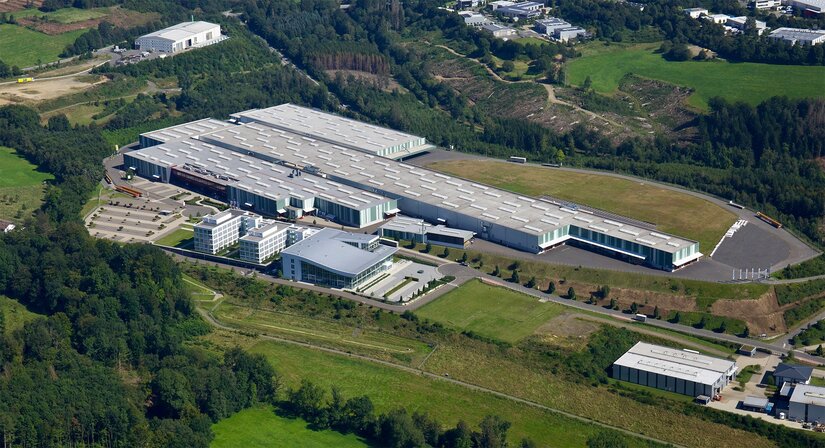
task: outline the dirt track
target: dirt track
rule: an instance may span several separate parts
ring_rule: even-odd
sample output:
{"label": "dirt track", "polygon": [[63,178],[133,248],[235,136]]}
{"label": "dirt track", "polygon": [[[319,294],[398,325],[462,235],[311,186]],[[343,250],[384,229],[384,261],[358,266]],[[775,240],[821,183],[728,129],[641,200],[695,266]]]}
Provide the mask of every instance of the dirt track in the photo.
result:
{"label": "dirt track", "polygon": [[43,80],[22,84],[10,84],[0,85],[0,105],[21,103],[26,102],[36,102],[56,98],[61,96],[78,92],[99,84],[107,82],[107,78],[101,76],[95,78],[94,82],[87,82],[80,80],[80,76],[70,76],[65,78]]}

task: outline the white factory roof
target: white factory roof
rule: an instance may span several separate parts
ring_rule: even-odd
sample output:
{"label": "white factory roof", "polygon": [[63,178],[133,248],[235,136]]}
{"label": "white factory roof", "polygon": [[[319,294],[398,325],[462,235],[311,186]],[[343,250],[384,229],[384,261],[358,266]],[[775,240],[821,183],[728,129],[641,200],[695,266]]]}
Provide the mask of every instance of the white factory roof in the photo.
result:
{"label": "white factory roof", "polygon": [[613,363],[616,365],[626,367],[703,384],[712,385],[716,383],[721,376],[732,375],[736,370],[735,362],[719,358],[712,357],[696,353],[692,351],[682,350],[640,342],[639,342]]}
{"label": "white factory roof", "polygon": [[[281,106],[236,114],[245,117],[255,115],[257,122],[225,126],[182,141],[162,144],[177,155],[183,150],[196,149],[203,155],[189,154],[200,160],[189,160],[217,170],[224,169],[239,177],[239,169],[227,163],[211,164],[209,153],[219,151],[223,157],[243,159],[242,163],[265,168],[269,171],[290,169],[276,163],[284,162],[312,172],[325,175],[328,180],[358,183],[381,193],[364,192],[354,187],[341,187],[348,192],[386,201],[381,195],[414,199],[500,226],[505,226],[534,236],[543,235],[570,224],[673,254],[696,243],[690,240],[644,228],[620,217],[607,218],[575,205],[525,196],[370,154],[371,147],[361,151],[282,129],[284,121],[299,122],[312,116],[316,126],[324,128],[319,122],[336,122],[332,115],[304,108]],[[155,164],[160,158],[153,147],[136,152],[140,154],[148,151]],[[303,180],[320,180],[313,176],[302,175]],[[418,138],[399,133],[398,139]],[[271,127],[267,117],[276,117]],[[288,111],[301,114],[290,118]],[[167,133],[176,131],[177,127],[167,129]],[[679,264],[693,260],[686,257]],[[178,159],[183,163],[191,156]],[[254,152],[258,157],[244,155]],[[558,242],[549,240],[548,246]]]}
{"label": "white factory roof", "polygon": [[262,224],[257,227],[250,229],[248,229],[246,235],[245,235],[239,239],[243,241],[258,242],[274,234],[285,231],[288,225],[272,220],[265,220]]}
{"label": "white factory roof", "polygon": [[141,36],[141,38],[145,38],[149,37],[169,40],[175,42],[189,38],[193,35],[207,31],[220,25],[202,21],[196,21],[194,22],[184,22]]}
{"label": "white factory roof", "polygon": [[808,404],[818,406],[825,406],[825,387],[819,387],[810,385],[798,384],[794,388],[793,392],[790,398],[790,402],[793,403]]}
{"label": "white factory roof", "polygon": [[164,142],[197,136],[204,133],[231,126],[231,123],[210,118],[203,119],[176,125],[142,134],[144,136],[160,142]]}
{"label": "white factory roof", "polygon": [[[417,143],[423,142],[423,138],[394,130],[350,119],[337,115],[326,113],[313,109],[290,104],[283,104],[278,106],[241,112],[231,116],[262,123],[267,126],[292,132],[298,135],[341,145],[365,151],[376,152],[386,148],[408,144],[413,150],[415,146],[421,146],[420,150],[428,149],[432,146]],[[406,156],[413,152],[406,152]]]}
{"label": "white factory roof", "polygon": [[323,267],[329,270],[347,275],[354,276],[390,256],[398,250],[397,248],[380,245],[373,251],[360,249],[345,242],[355,240],[359,235],[330,228],[324,228],[308,238],[302,240],[288,247],[281,252],[282,256],[286,255],[293,256]]}
{"label": "white factory roof", "polygon": [[825,36],[825,30],[818,30],[782,27],[774,30],[770,33],[771,37],[794,41],[805,40],[813,40]]}

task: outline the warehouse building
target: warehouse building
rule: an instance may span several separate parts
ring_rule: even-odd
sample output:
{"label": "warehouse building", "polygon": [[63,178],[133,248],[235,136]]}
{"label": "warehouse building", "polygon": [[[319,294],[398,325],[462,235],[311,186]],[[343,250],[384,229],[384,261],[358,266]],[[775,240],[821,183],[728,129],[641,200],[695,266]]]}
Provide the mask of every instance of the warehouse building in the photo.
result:
{"label": "warehouse building", "polygon": [[810,385],[798,384],[794,389],[789,400],[789,408],[788,419],[808,422],[825,422],[825,388]]}
{"label": "warehouse building", "polygon": [[473,240],[475,233],[464,230],[449,228],[441,224],[437,225],[432,225],[421,219],[398,216],[379,227],[378,232],[382,237],[419,243],[429,243],[449,247],[464,249]]}
{"label": "warehouse building", "polygon": [[701,396],[712,397],[718,394],[734,378],[737,368],[735,362],[703,355],[689,350],[681,350],[639,342],[613,363],[612,369],[612,378],[695,397]]}
{"label": "warehouse building", "polygon": [[553,17],[549,17],[549,18],[537,20],[534,25],[535,31],[541,34],[552,36],[554,31],[557,29],[569,28],[573,26],[566,21],[559,18]]}
{"label": "warehouse building", "polygon": [[[403,134],[394,137],[382,128],[362,127],[360,133],[337,132],[344,127],[352,131],[354,125],[343,119],[317,117],[321,113],[289,104],[266,109],[238,113],[230,124],[203,120],[141,135],[142,149],[124,154],[125,166],[146,178],[196,187],[228,200],[236,207],[271,216],[290,216],[316,214],[345,225],[362,228],[401,214],[469,232],[480,238],[528,252],[539,253],[563,244],[572,244],[630,262],[671,271],[682,267],[702,257],[697,242],[655,231],[652,226],[556,200],[532,198],[406,164],[377,154],[398,154],[390,149],[409,141],[425,147],[424,139]],[[291,110],[318,123],[319,129],[305,126],[305,120],[288,119]]]}
{"label": "warehouse building", "polygon": [[135,42],[136,48],[145,51],[154,51],[166,53],[174,53],[185,50],[189,48],[200,47],[216,43],[226,38],[221,32],[220,25],[201,21],[185,22],[139,37]]}
{"label": "warehouse building", "polygon": [[586,30],[580,27],[569,27],[567,28],[555,29],[553,33],[553,38],[561,42],[567,42],[572,40],[581,39],[587,36]]}
{"label": "warehouse building", "polygon": [[825,43],[825,30],[815,30],[783,27],[774,30],[767,36],[774,40],[782,40],[792,45],[798,44],[801,45],[816,45]]}
{"label": "warehouse building", "polygon": [[784,5],[793,7],[796,10],[800,12],[803,16],[814,17],[825,13],[825,0],[783,0]]}
{"label": "warehouse building", "polygon": [[354,290],[370,281],[391,267],[396,248],[377,244],[378,236],[350,233],[326,227],[310,237],[290,246],[281,252],[282,271],[285,278],[335,288]]}
{"label": "warehouse building", "polygon": [[495,9],[495,12],[506,17],[521,19],[522,20],[540,17],[542,14],[543,3],[527,1],[525,2],[517,3],[513,5],[499,7]]}
{"label": "warehouse building", "polygon": [[490,23],[482,26],[481,28],[485,31],[491,34],[496,38],[501,38],[506,40],[506,38],[513,36],[517,34],[516,30],[502,25]]}

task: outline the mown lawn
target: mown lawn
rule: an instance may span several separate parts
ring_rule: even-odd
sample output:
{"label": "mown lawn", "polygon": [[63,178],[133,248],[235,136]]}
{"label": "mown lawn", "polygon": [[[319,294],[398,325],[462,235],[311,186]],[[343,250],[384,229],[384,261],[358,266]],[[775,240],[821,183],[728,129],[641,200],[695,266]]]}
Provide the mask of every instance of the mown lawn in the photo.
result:
{"label": "mown lawn", "polygon": [[660,231],[699,241],[701,252],[709,253],[736,219],[734,214],[712,203],[694,196],[665,188],[642,181],[628,180],[600,174],[575,172],[486,160],[456,160],[432,163],[429,168],[518,193],[535,196],[548,195],[594,207],[639,220],[654,223]]}
{"label": "mown lawn", "polygon": [[215,437],[209,447],[214,448],[233,448],[237,447],[254,448],[294,447],[315,448],[337,447],[342,448],[357,448],[370,446],[354,434],[345,435],[331,430],[317,431],[307,428],[308,424],[300,419],[293,419],[277,416],[272,407],[257,407],[244,410],[226,419],[220,421],[212,426]]}
{"label": "mown lawn", "polygon": [[18,155],[13,149],[0,146],[0,218],[9,219],[17,219],[18,213],[24,215],[38,208],[42,200],[44,192],[43,182],[54,178],[50,174],[37,171],[37,167]]}
{"label": "mown lawn", "polygon": [[0,53],[4,62],[11,66],[17,66],[21,68],[32,66],[42,63],[52,62],[58,59],[61,52],[78,37],[86,31],[81,29],[52,36],[25,28],[21,26],[8,24],[1,24],[0,29]]}
{"label": "mown lawn", "polygon": [[552,303],[541,303],[536,298],[504,288],[487,285],[477,280],[466,283],[416,311],[419,316],[467,331],[507,342],[514,343],[534,333],[537,328],[549,320],[565,311],[563,306]]}
{"label": "mown lawn", "polygon": [[[599,431],[598,427],[569,418],[456,385],[401,371],[394,368],[355,359],[276,342],[262,341],[249,348],[251,352],[263,354],[283,376],[287,387],[296,387],[302,378],[308,379],[326,388],[337,386],[346,396],[369,395],[379,413],[402,406],[409,411],[427,412],[445,425],[453,425],[462,418],[474,428],[485,415],[498,415],[513,423],[508,433],[511,445],[516,446],[523,437],[530,437],[540,446],[567,447],[584,447],[588,438]],[[647,446],[640,439],[629,440],[630,446]]]}
{"label": "mown lawn", "polygon": [[193,244],[194,233],[193,230],[182,228],[178,228],[155,241],[156,244],[174,247],[184,247]]}
{"label": "mown lawn", "polygon": [[567,79],[570,84],[581,86],[587,76],[591,78],[592,88],[599,92],[608,93],[616,91],[622,78],[629,73],[695,89],[695,93],[688,100],[689,104],[702,110],[707,109],[707,100],[717,96],[733,101],[741,101],[754,105],[772,96],[786,96],[794,98],[825,96],[825,66],[798,66],[751,63],[731,63],[723,60],[711,61],[692,61],[676,62],[668,61],[655,52],[659,47],[659,43],[631,45],[614,44],[606,45],[600,41],[581,47],[583,56],[572,60],[567,64]]}

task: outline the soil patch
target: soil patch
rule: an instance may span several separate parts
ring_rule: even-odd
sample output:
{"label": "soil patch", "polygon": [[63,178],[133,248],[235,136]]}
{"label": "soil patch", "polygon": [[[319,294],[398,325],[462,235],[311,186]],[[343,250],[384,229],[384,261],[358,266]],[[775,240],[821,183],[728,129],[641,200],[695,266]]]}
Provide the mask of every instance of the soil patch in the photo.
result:
{"label": "soil patch", "polygon": [[129,28],[146,24],[160,17],[158,13],[144,13],[117,8],[112,8],[111,12],[103,17],[70,23],[62,23],[48,20],[44,21],[37,17],[21,18],[17,20],[18,24],[49,35],[57,35],[76,30],[89,29],[97,27],[101,22],[106,21],[118,28]]}
{"label": "soil patch", "polygon": [[711,313],[715,315],[724,316],[740,319],[747,323],[752,334],[759,334],[764,333],[771,334],[782,333],[787,331],[783,315],[784,310],[779,307],[775,293],[772,290],[755,300],[717,300],[711,307]]}
{"label": "soil patch", "polygon": [[63,78],[51,80],[37,81],[33,83],[19,84],[9,84],[0,86],[0,105],[42,101],[59,97],[65,95],[79,92],[95,85],[107,82],[108,78],[101,76],[96,76],[92,82],[86,82],[74,77]]}

